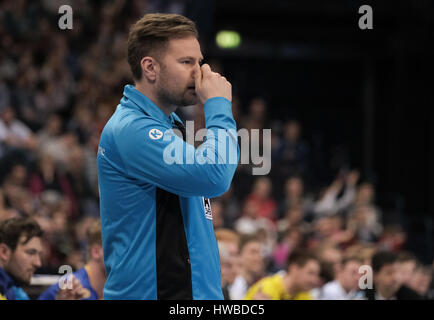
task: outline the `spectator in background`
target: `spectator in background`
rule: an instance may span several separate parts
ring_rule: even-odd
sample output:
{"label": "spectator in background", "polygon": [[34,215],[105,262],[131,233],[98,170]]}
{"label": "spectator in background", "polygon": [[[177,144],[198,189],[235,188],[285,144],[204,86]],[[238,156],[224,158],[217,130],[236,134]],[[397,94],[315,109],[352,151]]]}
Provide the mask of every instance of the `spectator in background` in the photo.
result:
{"label": "spectator in background", "polygon": [[372,258],[376,251],[377,250],[375,246],[374,245],[366,244],[362,244],[360,248],[358,252],[358,253],[363,260],[365,262],[362,264],[367,265],[371,265],[372,263]]}
{"label": "spectator in background", "polygon": [[310,224],[304,221],[304,211],[302,205],[295,205],[288,208],[285,212],[284,217],[277,222],[277,229],[279,233],[284,233],[290,228],[295,227],[299,227],[305,232],[310,231]]}
{"label": "spectator in background", "polygon": [[360,207],[370,207],[373,212],[376,221],[381,221],[382,217],[382,213],[380,209],[375,202],[375,188],[373,183],[364,181],[366,182],[361,183],[357,188],[357,192],[354,200],[351,206],[347,209],[347,213],[352,214],[350,213],[356,210]]}
{"label": "spectator in background", "polygon": [[[0,221],[0,299],[17,300],[29,300],[27,293],[20,287],[24,285],[29,285],[34,272],[41,264],[41,257],[42,251],[41,240],[43,232],[34,220],[27,218],[14,218]],[[60,294],[55,295],[55,299],[72,299],[77,296],[82,292],[82,288],[81,283],[73,277],[72,282],[72,289],[65,290]]]}
{"label": "spectator in background", "polygon": [[360,185],[359,186],[357,192],[356,197],[354,201],[354,205],[355,207],[365,205],[370,205],[375,206],[374,199],[375,201],[375,189],[373,184],[369,182],[365,182]]}
{"label": "spectator in background", "polygon": [[[94,190],[90,184],[91,181],[88,179],[86,175],[88,171],[85,160],[84,149],[78,145],[75,145],[70,151],[68,164],[66,168],[66,173],[68,178],[71,183],[74,199],[74,210],[72,213],[73,218],[77,218],[80,215],[86,213],[88,207],[92,206],[96,212],[97,205],[89,204],[92,200]],[[99,213],[94,212],[93,216],[99,216]]]}
{"label": "spectator in background", "polygon": [[244,235],[240,240],[239,252],[240,270],[232,285],[228,286],[230,300],[239,300],[243,299],[249,287],[262,278],[265,274],[265,267],[262,249],[262,244],[256,235]]}
{"label": "spectator in background", "polygon": [[301,246],[303,242],[303,238],[304,234],[303,235],[302,229],[296,226],[288,228],[284,234],[282,240],[274,247],[273,254],[273,258],[274,268],[279,269],[283,269],[288,258],[292,253],[295,250]]}
{"label": "spectator in background", "polygon": [[309,158],[310,154],[310,147],[301,137],[302,131],[300,123],[295,120],[290,120],[284,125],[283,136],[280,145],[275,151],[273,157],[273,165],[275,165],[276,171],[286,178],[295,174],[303,176],[305,178],[307,177],[310,160]]}
{"label": "spectator in background", "polygon": [[19,212],[14,208],[10,207],[9,204],[6,203],[5,198],[4,191],[1,187],[0,190],[0,222],[11,218],[17,217],[19,216]]}
{"label": "spectator in background", "polygon": [[5,203],[9,206],[16,210],[17,214],[21,216],[32,216],[34,213],[34,205],[31,198],[30,193],[26,188],[26,184],[28,173],[27,167],[24,164],[17,162],[10,167],[8,173],[3,182],[3,195]]}
{"label": "spectator in background", "polygon": [[39,148],[39,153],[44,155],[48,155],[52,157],[56,165],[61,170],[65,171],[69,163],[68,163],[70,156],[70,152],[79,144],[77,136],[72,132],[66,132],[57,137],[53,137],[43,145]]}
{"label": "spectator in background", "polygon": [[58,169],[54,160],[50,154],[45,154],[41,153],[38,160],[36,169],[30,175],[28,185],[30,191],[34,197],[41,199],[43,194],[48,191],[56,192],[59,196],[64,195],[69,200],[70,210],[68,213],[74,210],[73,204],[75,203],[75,198],[72,187],[71,182],[65,173]]}
{"label": "spectator in background", "polygon": [[351,257],[344,257],[342,261],[341,265],[336,274],[335,280],[329,282],[319,289],[314,291],[315,299],[322,300],[347,300],[362,299],[362,295],[359,288],[359,280],[361,276],[359,269],[363,262],[361,258],[353,256]]}
{"label": "spectator in background", "polygon": [[79,144],[85,144],[88,140],[96,127],[94,120],[93,114],[91,110],[87,105],[83,104],[77,104],[74,109],[73,116],[67,125],[67,129],[75,134],[78,138]]}
{"label": "spectator in background", "polygon": [[14,218],[3,222],[1,229],[3,243],[7,246],[10,251],[10,258],[5,266],[5,270],[13,282],[6,293],[7,300],[29,300],[27,293],[20,287],[30,284],[31,279],[36,269],[41,267],[41,259],[42,249],[41,240],[43,232],[39,225],[34,220],[27,218]]}
{"label": "spectator in background", "polygon": [[[267,103],[263,98],[257,97],[251,100],[249,106],[249,111],[247,115],[243,119],[241,126],[242,128],[246,128],[249,132],[253,129],[262,129],[266,128],[267,112]],[[259,140],[262,141],[262,139]]]}
{"label": "spectator in background", "polygon": [[[240,238],[238,234],[233,231],[229,229],[220,228],[215,231],[216,238],[218,242],[221,262],[221,268],[222,288],[225,300],[230,300],[229,287],[232,286],[237,276],[240,272],[239,249],[239,244]],[[220,252],[220,248],[222,249]]]}
{"label": "spectator in background", "polygon": [[268,228],[265,226],[259,228],[256,234],[258,238],[262,244],[262,252],[265,269],[266,273],[272,272],[275,268],[273,261],[273,251],[276,246],[277,242],[277,234],[274,228]]}
{"label": "spectator in background", "polygon": [[336,276],[339,272],[341,267],[342,262],[343,252],[339,248],[334,242],[329,240],[330,241],[324,241],[313,249],[316,256],[321,265],[321,276],[322,284],[335,280]]}
{"label": "spectator in background", "polygon": [[248,291],[245,297],[246,300],[310,300],[313,298],[308,292],[319,285],[319,281],[320,265],[315,256],[307,252],[294,252],[289,258],[284,272],[280,272],[274,275],[264,278],[252,286]]}
{"label": "spectator in background", "polygon": [[11,289],[14,283],[12,279],[4,269],[8,263],[10,259],[11,253],[10,249],[4,241],[4,233],[2,229],[5,222],[4,220],[0,220],[0,300],[6,300],[6,294],[9,289]]}
{"label": "spectator in background", "polygon": [[426,266],[421,263],[418,263],[415,268],[414,272],[408,283],[408,287],[416,292],[421,296],[428,299],[429,289],[432,279],[432,273],[430,268]]}
{"label": "spectator in background", "polygon": [[56,143],[60,136],[62,131],[63,122],[61,117],[58,114],[54,113],[48,116],[45,122],[44,127],[37,132],[37,138],[39,146],[44,146],[49,144]]}
{"label": "spectator in background", "polygon": [[339,216],[336,215],[324,217],[314,221],[312,224],[312,233],[308,242],[308,247],[313,247],[326,241],[331,242],[335,244],[343,247],[352,241],[354,237],[354,233],[350,230],[343,228],[343,219]]}
{"label": "spectator in background", "polygon": [[283,218],[288,209],[294,207],[300,207],[303,211],[303,215],[308,214],[312,207],[312,203],[310,199],[304,195],[304,183],[303,179],[299,176],[296,175],[289,178],[285,181],[284,190],[284,197],[280,205],[279,212],[279,218]]}
{"label": "spectator in background", "polygon": [[404,286],[410,287],[410,283],[414,275],[417,264],[417,260],[415,256],[411,252],[405,251],[401,251],[403,252],[398,253],[397,258],[398,270],[398,274],[399,282]]}
{"label": "spectator in background", "polygon": [[[359,173],[356,169],[347,175],[340,173],[330,186],[324,190],[320,198],[315,204],[313,211],[317,217],[331,215],[341,212],[346,211],[354,201],[356,193],[356,185],[359,178]],[[338,197],[338,196],[344,189],[342,197]]]}
{"label": "spectator in background", "polygon": [[4,156],[12,152],[18,152],[23,153],[26,151],[31,151],[36,149],[38,145],[37,140],[33,133],[26,125],[16,118],[15,112],[13,108],[9,106],[0,106],[0,156]]}
{"label": "spectator in background", "polygon": [[66,289],[59,290],[59,283],[54,284],[40,295],[38,299],[41,300],[70,299],[85,300],[95,300],[102,299],[103,290],[106,278],[101,237],[101,226],[99,221],[95,220],[93,224],[87,229],[87,252],[88,262],[84,267],[76,271],[73,275],[81,284],[83,288],[79,291],[77,295],[71,295]]}
{"label": "spectator in background", "polygon": [[422,298],[420,295],[413,290],[401,285],[399,277],[398,264],[398,258],[395,253],[388,251],[377,251],[372,258],[372,265],[374,289],[365,289],[365,297],[369,300],[418,300]]}
{"label": "spectator in background", "polygon": [[250,200],[246,200],[244,204],[242,213],[240,218],[235,221],[234,227],[237,232],[241,234],[251,234],[258,233],[259,229],[264,228],[267,230],[273,230],[275,227],[272,221],[266,218],[259,217],[259,206],[257,202]]}
{"label": "spectator in background", "polygon": [[253,203],[257,208],[257,213],[258,217],[268,219],[274,222],[276,219],[275,212],[276,208],[276,204],[275,200],[271,196],[272,189],[272,185],[271,180],[267,177],[260,177],[255,181],[252,192],[247,198],[247,201]]}
{"label": "spectator in background", "polygon": [[359,205],[350,212],[348,220],[347,225],[348,230],[355,234],[356,238],[360,241],[366,243],[372,243],[376,242],[379,238],[383,229],[382,225],[378,219],[377,213],[374,207],[369,205]]}
{"label": "spectator in background", "polygon": [[380,249],[391,251],[398,253],[403,250],[407,238],[406,234],[400,225],[389,225],[385,226],[383,231],[380,236],[378,241],[378,245]]}

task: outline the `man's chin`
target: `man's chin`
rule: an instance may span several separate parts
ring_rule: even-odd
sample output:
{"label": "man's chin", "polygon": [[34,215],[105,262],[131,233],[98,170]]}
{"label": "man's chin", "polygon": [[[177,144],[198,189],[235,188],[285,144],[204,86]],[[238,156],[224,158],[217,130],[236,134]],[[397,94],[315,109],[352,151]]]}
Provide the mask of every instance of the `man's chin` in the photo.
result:
{"label": "man's chin", "polygon": [[31,280],[32,276],[28,277],[30,278],[23,279],[23,283],[27,285],[30,285],[31,284]]}
{"label": "man's chin", "polygon": [[196,96],[192,97],[194,98],[187,98],[183,100],[181,105],[179,106],[181,107],[185,107],[195,105],[198,103],[198,100]]}

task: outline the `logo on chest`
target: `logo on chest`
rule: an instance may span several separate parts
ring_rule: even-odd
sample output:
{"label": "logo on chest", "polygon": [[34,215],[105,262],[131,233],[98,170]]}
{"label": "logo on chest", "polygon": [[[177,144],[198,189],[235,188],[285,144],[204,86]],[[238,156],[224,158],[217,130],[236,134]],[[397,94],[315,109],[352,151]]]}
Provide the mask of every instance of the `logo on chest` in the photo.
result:
{"label": "logo on chest", "polygon": [[206,218],[212,220],[212,212],[210,199],[206,198],[203,198],[204,207],[205,215]]}

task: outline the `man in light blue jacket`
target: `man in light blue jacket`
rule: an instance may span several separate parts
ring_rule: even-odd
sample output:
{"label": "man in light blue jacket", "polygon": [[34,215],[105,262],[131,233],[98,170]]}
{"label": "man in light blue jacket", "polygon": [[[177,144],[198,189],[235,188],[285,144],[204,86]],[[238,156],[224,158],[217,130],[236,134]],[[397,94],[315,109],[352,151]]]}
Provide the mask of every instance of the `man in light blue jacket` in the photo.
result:
{"label": "man in light blue jacket", "polygon": [[[120,103],[102,132],[97,159],[100,196],[103,247],[107,279],[103,294],[103,299],[224,299],[221,288],[219,255],[212,222],[212,212],[208,198],[216,197],[228,191],[239,157],[235,124],[231,108],[232,91],[230,83],[222,76],[211,71],[208,65],[201,65],[202,57],[196,29],[192,21],[180,15],[170,14],[147,14],[131,27],[128,42],[128,59],[136,85],[127,85]],[[203,105],[207,132],[204,143],[197,149],[185,142],[185,127],[174,111],[179,107],[196,104]]]}

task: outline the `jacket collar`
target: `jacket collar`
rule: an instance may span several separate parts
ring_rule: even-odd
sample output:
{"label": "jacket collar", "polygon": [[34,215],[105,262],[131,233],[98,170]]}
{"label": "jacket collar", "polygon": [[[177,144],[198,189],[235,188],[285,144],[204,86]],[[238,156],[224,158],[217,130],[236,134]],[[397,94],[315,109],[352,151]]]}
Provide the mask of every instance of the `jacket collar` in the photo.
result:
{"label": "jacket collar", "polygon": [[158,120],[171,126],[173,125],[175,120],[180,121],[178,117],[177,117],[175,113],[171,113],[168,117],[157,105],[146,96],[135,88],[135,86],[131,85],[126,85],[124,88],[123,99],[122,97],[121,104],[124,105],[130,105],[128,102],[130,101],[142,111],[153,118]]}
{"label": "jacket collar", "polygon": [[4,290],[5,292],[17,283],[13,280],[13,279],[4,269],[0,268],[0,293]]}

